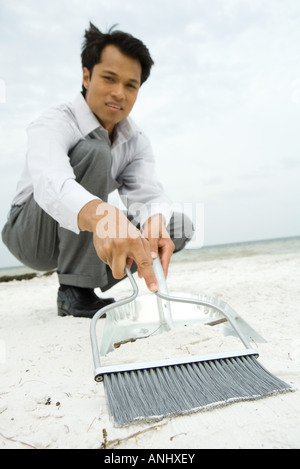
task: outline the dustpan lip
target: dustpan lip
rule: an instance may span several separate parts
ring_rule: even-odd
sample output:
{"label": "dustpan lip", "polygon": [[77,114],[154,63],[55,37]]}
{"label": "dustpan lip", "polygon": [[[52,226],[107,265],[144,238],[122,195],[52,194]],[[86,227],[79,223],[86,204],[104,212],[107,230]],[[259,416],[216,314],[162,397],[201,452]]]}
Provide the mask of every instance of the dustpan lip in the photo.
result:
{"label": "dustpan lip", "polygon": [[229,358],[251,356],[255,355],[256,359],[259,355],[255,349],[242,349],[244,350],[230,351],[225,351],[202,355],[192,355],[184,357],[171,358],[167,359],[149,361],[143,362],[119,364],[115,365],[110,365],[98,367],[94,370],[94,376],[96,381],[102,381],[104,375],[109,374],[130,371],[135,371],[139,370],[169,366],[182,365],[193,363],[208,361],[219,360]]}

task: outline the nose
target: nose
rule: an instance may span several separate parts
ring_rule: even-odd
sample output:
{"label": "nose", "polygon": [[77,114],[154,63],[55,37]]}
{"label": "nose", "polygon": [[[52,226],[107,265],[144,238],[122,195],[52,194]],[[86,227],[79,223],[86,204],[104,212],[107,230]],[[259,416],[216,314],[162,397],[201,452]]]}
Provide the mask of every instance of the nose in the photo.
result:
{"label": "nose", "polygon": [[121,100],[125,99],[125,91],[123,86],[120,82],[119,84],[115,84],[115,85],[112,91],[112,96],[116,98],[119,101],[123,101]]}

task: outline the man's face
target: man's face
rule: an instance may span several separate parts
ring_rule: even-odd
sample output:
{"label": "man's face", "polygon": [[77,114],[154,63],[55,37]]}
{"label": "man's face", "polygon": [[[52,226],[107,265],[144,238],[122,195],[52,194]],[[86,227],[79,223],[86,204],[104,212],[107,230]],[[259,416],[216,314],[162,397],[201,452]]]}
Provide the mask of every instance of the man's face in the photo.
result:
{"label": "man's face", "polygon": [[90,108],[105,129],[112,135],[115,125],[126,118],[130,113],[136,100],[141,82],[141,78],[142,68],[140,62],[123,54],[117,47],[110,45],[103,49],[100,63],[94,66],[91,78],[88,68],[83,68],[83,83],[86,90],[86,94],[85,98]]}

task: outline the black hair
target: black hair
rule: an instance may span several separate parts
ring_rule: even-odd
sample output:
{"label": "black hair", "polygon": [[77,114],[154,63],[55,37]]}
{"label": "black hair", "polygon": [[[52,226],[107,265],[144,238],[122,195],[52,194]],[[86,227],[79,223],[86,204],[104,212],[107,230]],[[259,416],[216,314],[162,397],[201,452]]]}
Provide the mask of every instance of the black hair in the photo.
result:
{"label": "black hair", "polygon": [[[101,55],[104,48],[109,45],[114,45],[124,54],[139,61],[142,67],[141,80],[141,85],[147,80],[150,74],[151,68],[154,63],[150,55],[148,48],[138,39],[127,33],[114,29],[117,25],[112,26],[107,33],[103,33],[95,26],[90,21],[90,26],[88,30],[85,31],[81,57],[82,70],[85,66],[89,71],[91,76],[95,65],[101,62]],[[82,92],[85,97],[86,90],[82,84]]]}

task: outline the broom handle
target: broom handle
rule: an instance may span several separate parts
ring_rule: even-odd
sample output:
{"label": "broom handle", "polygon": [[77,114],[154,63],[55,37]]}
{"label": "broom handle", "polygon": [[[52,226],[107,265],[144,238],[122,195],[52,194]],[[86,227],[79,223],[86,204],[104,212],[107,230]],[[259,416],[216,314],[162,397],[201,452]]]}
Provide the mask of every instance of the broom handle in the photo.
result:
{"label": "broom handle", "polygon": [[[164,329],[168,331],[173,329],[174,327],[171,310],[171,306],[169,301],[162,301],[161,297],[157,296],[157,304],[159,315],[160,324]],[[158,281],[159,291],[167,295],[169,294],[167,284],[164,273],[159,256],[153,261],[153,269],[156,277]]]}

